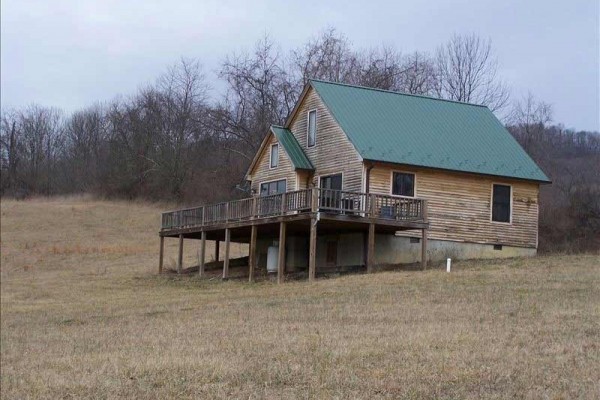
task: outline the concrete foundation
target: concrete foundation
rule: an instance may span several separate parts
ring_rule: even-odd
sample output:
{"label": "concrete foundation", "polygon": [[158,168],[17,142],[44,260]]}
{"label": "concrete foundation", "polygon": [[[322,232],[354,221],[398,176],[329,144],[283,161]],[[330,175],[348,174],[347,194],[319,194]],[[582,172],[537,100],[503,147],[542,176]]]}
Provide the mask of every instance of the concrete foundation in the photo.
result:
{"label": "concrete foundation", "polygon": [[[444,261],[448,258],[459,260],[474,259],[485,259],[535,256],[538,251],[534,248],[528,248],[503,245],[496,249],[493,244],[487,244],[469,243],[428,239],[428,259],[432,262],[437,262]],[[376,264],[402,264],[415,263],[421,261],[421,246],[420,239],[416,238],[403,237],[388,235],[376,235],[375,244],[375,260]]]}
{"label": "concrete foundation", "polygon": [[[352,267],[365,265],[366,249],[366,234],[360,233],[349,233],[318,236],[316,261],[318,270],[329,267]],[[454,260],[522,257],[535,256],[537,252],[535,248],[527,248],[504,245],[495,249],[493,244],[486,244],[468,243],[430,239],[428,243],[428,258],[431,263],[444,262],[448,257]],[[421,262],[421,244],[419,238],[402,237],[391,235],[377,234],[375,240],[375,264],[409,264]],[[286,272],[308,269],[308,236],[289,236],[286,240]],[[266,269],[268,247],[277,243],[277,239],[263,239],[259,237],[257,241],[257,266],[262,269]],[[328,261],[328,252],[333,252],[330,256]],[[336,261],[331,263],[332,255]]]}

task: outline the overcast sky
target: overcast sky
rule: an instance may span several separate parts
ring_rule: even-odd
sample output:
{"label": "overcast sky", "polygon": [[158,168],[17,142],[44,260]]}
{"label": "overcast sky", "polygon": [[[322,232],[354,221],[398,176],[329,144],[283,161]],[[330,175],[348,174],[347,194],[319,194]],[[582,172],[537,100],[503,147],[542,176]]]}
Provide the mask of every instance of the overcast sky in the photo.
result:
{"label": "overcast sky", "polygon": [[211,79],[226,53],[252,48],[255,42],[267,32],[286,51],[301,45],[327,27],[334,27],[347,36],[355,47],[362,48],[383,44],[392,45],[404,52],[419,50],[431,52],[454,33],[464,34],[475,33],[491,40],[499,61],[501,77],[511,86],[512,99],[522,97],[530,90],[536,97],[554,105],[554,120],[575,129],[600,130],[599,0],[550,1],[546,0],[378,1],[319,1],[305,0],[301,2],[237,0],[101,1],[51,1],[3,0],[1,12],[1,107],[23,106],[32,103],[59,107],[67,111],[135,92],[142,84],[150,82],[182,56],[199,58]]}

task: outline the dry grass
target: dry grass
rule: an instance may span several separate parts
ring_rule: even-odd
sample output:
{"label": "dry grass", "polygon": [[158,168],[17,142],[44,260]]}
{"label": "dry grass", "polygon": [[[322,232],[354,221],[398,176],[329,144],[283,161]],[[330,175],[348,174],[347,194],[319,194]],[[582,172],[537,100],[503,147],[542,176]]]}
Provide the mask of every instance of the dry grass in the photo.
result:
{"label": "dry grass", "polygon": [[[599,255],[548,257],[526,260],[457,263],[451,275],[439,270],[420,272],[385,272],[369,276],[356,275],[314,283],[294,282],[279,286],[269,283],[254,284],[156,276],[158,208],[152,205],[72,199],[2,202],[1,398],[469,398],[600,398],[600,259]],[[167,249],[167,264],[174,265],[176,252],[174,239]],[[189,245],[185,257],[189,266],[196,258]]]}

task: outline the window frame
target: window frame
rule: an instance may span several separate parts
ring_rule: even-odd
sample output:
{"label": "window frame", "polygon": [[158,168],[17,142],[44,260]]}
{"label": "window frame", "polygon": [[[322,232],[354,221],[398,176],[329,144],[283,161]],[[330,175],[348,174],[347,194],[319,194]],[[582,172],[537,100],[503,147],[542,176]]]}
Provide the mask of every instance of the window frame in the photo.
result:
{"label": "window frame", "polygon": [[[312,109],[307,111],[307,148],[312,148],[316,146],[317,140],[317,122],[318,118],[317,109]],[[314,138],[314,142],[311,146],[310,141],[310,116],[314,111],[315,119],[315,127]]]}
{"label": "window frame", "polygon": [[[288,179],[286,178],[281,178],[277,179],[274,179],[266,181],[259,182],[258,191],[258,195],[259,197],[262,196],[261,193],[262,185],[264,184],[268,184],[276,182],[283,181],[285,182],[285,192],[281,192],[283,193],[287,193],[288,189]],[[268,193],[266,196],[270,196]]]}
{"label": "window frame", "polygon": [[[279,143],[277,142],[270,144],[269,161],[269,169],[274,169],[278,167],[279,166],[280,156],[280,150]],[[277,164],[273,166],[273,147],[277,146]]]}
{"label": "window frame", "polygon": [[321,183],[321,179],[323,178],[327,178],[339,175],[341,175],[341,183],[342,189],[340,190],[344,191],[344,173],[345,172],[341,171],[340,172],[330,173],[325,174],[317,175],[317,186],[318,188],[322,188]]}
{"label": "window frame", "polygon": [[[413,199],[417,198],[417,173],[412,171],[400,170],[391,170],[390,173],[390,187],[389,192],[391,196],[401,198],[408,198]],[[414,179],[413,180],[413,196],[409,196],[396,194],[393,193],[394,179],[394,174],[396,173],[407,174],[413,175]]]}
{"label": "window frame", "polygon": [[[513,185],[507,183],[499,182],[491,182],[490,205],[490,222],[494,224],[508,225],[512,225],[513,219]],[[494,194],[494,185],[502,186],[506,186],[510,188],[509,201],[509,222],[503,221],[497,221],[493,220],[493,216]]]}

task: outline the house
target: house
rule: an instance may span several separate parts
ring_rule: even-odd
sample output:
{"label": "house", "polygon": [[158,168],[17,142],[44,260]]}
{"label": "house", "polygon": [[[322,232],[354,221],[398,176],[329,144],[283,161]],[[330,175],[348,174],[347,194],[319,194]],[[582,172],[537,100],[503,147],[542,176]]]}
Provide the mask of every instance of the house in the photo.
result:
{"label": "house", "polygon": [[[164,213],[161,233],[161,266],[163,237],[199,238],[203,250],[206,240],[225,241],[224,278],[228,273],[228,248],[231,241],[250,243],[250,280],[255,269],[276,266],[281,281],[286,271],[308,270],[310,279],[327,268],[372,268],[376,265],[420,262],[425,266],[428,260],[532,256],[536,254],[538,242],[538,212],[539,186],[550,181],[487,107],[465,103],[311,79],[307,84],[284,126],[271,126],[246,174],[252,191],[251,198]],[[201,250],[201,274],[206,252]]]}

